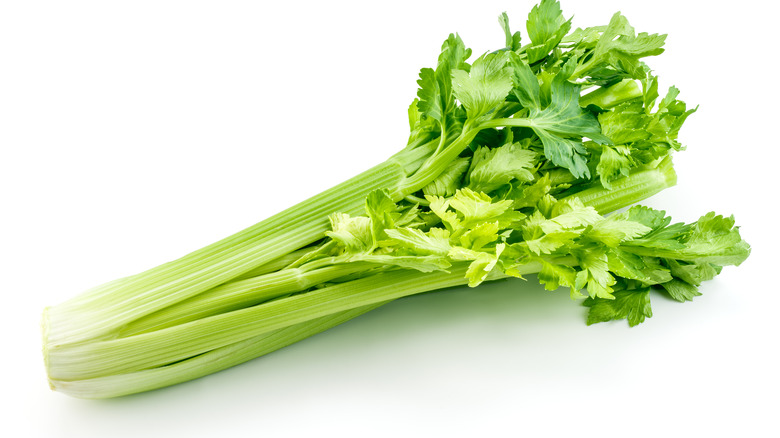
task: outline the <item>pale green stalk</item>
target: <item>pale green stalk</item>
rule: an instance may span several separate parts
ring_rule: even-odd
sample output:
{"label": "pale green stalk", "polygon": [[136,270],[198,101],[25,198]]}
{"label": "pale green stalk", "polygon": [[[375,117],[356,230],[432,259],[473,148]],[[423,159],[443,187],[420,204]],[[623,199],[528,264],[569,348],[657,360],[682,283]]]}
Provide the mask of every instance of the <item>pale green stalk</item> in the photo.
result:
{"label": "pale green stalk", "polygon": [[671,157],[667,155],[655,165],[636,169],[627,177],[618,179],[611,182],[612,190],[606,190],[599,184],[570,195],[578,198],[586,205],[592,206],[601,214],[605,214],[633,204],[658,193],[666,188],[674,186],[677,181],[677,176],[673,168]]}
{"label": "pale green stalk", "polygon": [[582,107],[586,107],[591,104],[603,109],[612,108],[620,104],[637,98],[642,96],[643,92],[636,80],[630,79],[626,79],[609,87],[598,87],[593,91],[581,96],[579,102]]}
{"label": "pale green stalk", "polygon": [[348,275],[379,268],[376,264],[355,262],[344,264],[336,264],[312,270],[306,270],[299,268],[286,269],[242,280],[226,283],[203,293],[135,320],[119,330],[117,337],[125,337],[152,331],[251,306],[289,294],[305,290],[316,285],[329,282]]}
{"label": "pale green stalk", "polygon": [[262,265],[235,278],[230,281],[236,281],[254,277],[265,274],[277,271],[287,267],[311,251],[313,247],[305,247],[289,253]]}
{"label": "pale green stalk", "polygon": [[113,332],[132,321],[217,286],[322,238],[329,225],[328,216],[337,211],[354,214],[362,211],[365,197],[374,190],[398,186],[418,167],[430,153],[436,142],[431,145],[424,144],[408,147],[385,162],[353,178],[234,235],[175,260],[144,272],[99,286],[61,304],[47,308],[44,313],[45,343],[52,346],[114,336]]}
{"label": "pale green stalk", "polygon": [[443,150],[431,156],[441,145],[439,139],[413,141],[406,148],[383,163],[355,177],[234,235],[175,260],[144,272],[99,286],[56,306],[45,309],[43,319],[45,348],[95,339],[115,338],[117,330],[135,320],[187,299],[254,270],[261,269],[263,265],[322,238],[329,227],[328,216],[336,211],[354,215],[362,212],[365,198],[371,191],[388,188],[394,201],[398,201],[429,183],[445,169],[448,163],[467,147],[479,129],[472,129],[457,137]]}
{"label": "pale green stalk", "polygon": [[[223,314],[213,316],[156,331],[124,338],[61,346],[49,349],[47,356],[51,379],[59,381],[81,380],[132,372],[168,365],[219,348],[289,326],[351,309],[380,303],[419,293],[467,284],[465,276],[468,263],[460,263],[451,267],[450,272],[434,272],[421,275],[418,271],[400,270],[380,273],[367,277],[267,302],[263,304]],[[520,274],[533,274],[542,268],[537,262],[522,266]],[[497,272],[493,279],[505,276]]]}
{"label": "pale green stalk", "polygon": [[111,375],[97,378],[70,381],[50,379],[50,384],[53,389],[75,397],[93,399],[117,397],[156,389],[188,381],[232,367],[272,352],[343,323],[378,307],[385,303],[378,303],[326,316],[273,331],[213,350],[197,356],[165,366],[128,373]]}

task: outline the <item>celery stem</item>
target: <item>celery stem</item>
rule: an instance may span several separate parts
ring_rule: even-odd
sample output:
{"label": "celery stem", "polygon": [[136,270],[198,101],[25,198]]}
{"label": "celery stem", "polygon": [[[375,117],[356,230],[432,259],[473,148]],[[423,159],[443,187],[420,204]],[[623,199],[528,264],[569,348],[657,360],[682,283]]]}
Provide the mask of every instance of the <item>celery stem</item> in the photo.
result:
{"label": "celery stem", "polygon": [[[124,338],[51,348],[48,352],[50,378],[56,380],[78,380],[136,371],[170,364],[259,335],[313,319],[355,308],[384,302],[419,293],[467,284],[466,274],[468,263],[453,265],[449,272],[435,272],[422,275],[418,271],[404,270],[383,272],[367,277],[267,302],[260,305],[209,317],[152,332]],[[539,263],[531,263],[522,267],[520,274],[530,274],[540,271]],[[506,276],[496,272],[491,280]]]}

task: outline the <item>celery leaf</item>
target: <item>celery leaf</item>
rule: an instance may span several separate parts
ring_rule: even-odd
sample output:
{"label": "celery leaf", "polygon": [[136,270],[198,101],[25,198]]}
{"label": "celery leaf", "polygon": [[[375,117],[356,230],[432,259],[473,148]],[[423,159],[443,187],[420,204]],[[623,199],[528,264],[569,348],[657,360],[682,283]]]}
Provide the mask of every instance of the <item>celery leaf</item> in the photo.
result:
{"label": "celery leaf", "polygon": [[648,288],[634,290],[627,290],[614,292],[614,299],[594,298],[587,298],[583,304],[589,308],[587,323],[589,325],[600,322],[605,322],[614,320],[627,319],[630,326],[635,326],[643,322],[647,318],[652,317],[652,311],[650,303]]}

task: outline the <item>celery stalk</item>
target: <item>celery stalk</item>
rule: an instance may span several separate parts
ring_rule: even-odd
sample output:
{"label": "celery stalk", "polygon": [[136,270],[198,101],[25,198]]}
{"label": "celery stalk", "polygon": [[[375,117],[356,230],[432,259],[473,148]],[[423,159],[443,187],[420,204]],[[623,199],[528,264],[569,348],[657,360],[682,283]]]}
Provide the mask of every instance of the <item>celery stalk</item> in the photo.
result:
{"label": "celery stalk", "polygon": [[380,303],[337,313],[287,327],[212,350],[208,352],[167,366],[127,373],[74,381],[50,379],[50,384],[53,389],[78,398],[99,399],[117,397],[157,389],[191,380],[229,368],[274,351],[304,339],[352,319],[377,307],[384,303]]}
{"label": "celery stalk", "polygon": [[[209,317],[151,332],[123,338],[50,348],[48,352],[48,361],[51,371],[50,377],[55,380],[72,381],[126,373],[167,365],[279,329],[336,313],[383,302],[423,292],[467,284],[465,274],[468,268],[467,263],[452,267],[451,272],[437,272],[425,274],[422,278],[420,272],[405,270],[379,273],[371,276],[268,302],[264,304]],[[537,273],[541,265],[533,264],[524,268],[523,274]],[[87,356],[90,362],[83,363]]]}
{"label": "celery stalk", "polygon": [[47,334],[46,344],[55,345],[78,342],[112,336],[113,332],[132,321],[217,286],[322,238],[328,227],[328,215],[336,211],[355,213],[361,211],[366,195],[374,190],[396,186],[405,180],[410,166],[419,165],[420,156],[428,151],[425,146],[415,147],[411,146],[387,161],[365,172],[240,232],[176,260],[138,274],[99,286],[65,302],[48,308],[44,322]]}

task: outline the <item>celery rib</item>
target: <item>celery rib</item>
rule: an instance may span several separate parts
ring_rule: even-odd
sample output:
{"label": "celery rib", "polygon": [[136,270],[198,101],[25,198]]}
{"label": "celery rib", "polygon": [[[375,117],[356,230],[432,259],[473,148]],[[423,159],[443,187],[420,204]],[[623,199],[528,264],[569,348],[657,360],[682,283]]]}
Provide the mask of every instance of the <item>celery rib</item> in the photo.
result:
{"label": "celery rib", "polygon": [[[256,267],[323,237],[328,227],[327,216],[335,211],[358,212],[362,210],[363,200],[371,190],[395,185],[406,176],[398,162],[394,161],[380,165],[366,172],[239,233],[176,260],[119,282],[108,283],[60,305],[49,308],[46,324],[50,326],[48,343],[52,345],[79,342],[108,335],[112,331],[138,318],[212,288]],[[71,315],[79,314],[78,324],[73,323]]]}
{"label": "celery rib", "polygon": [[125,337],[161,329],[207,317],[248,307],[288,294],[305,290],[315,285],[335,280],[341,277],[375,268],[373,264],[356,262],[347,264],[333,265],[306,272],[298,268],[286,269],[252,278],[227,283],[138,319],[123,327],[118,333],[118,337]]}
{"label": "celery rib", "polygon": [[[165,365],[274,330],[323,316],[358,307],[396,299],[404,296],[466,284],[465,274],[469,264],[461,264],[446,272],[433,272],[421,277],[417,271],[400,270],[380,273],[367,277],[268,302],[257,306],[209,317],[157,331],[124,338],[73,345],[49,349],[49,363],[52,371],[51,378],[59,380],[79,380],[120,373],[125,373]],[[537,273],[541,266],[535,263],[523,267],[521,274]],[[90,357],[89,363],[84,363],[83,357]]]}
{"label": "celery rib", "polygon": [[640,201],[676,184],[677,178],[672,163],[671,157],[667,155],[654,167],[646,168],[632,173],[627,177],[621,178],[612,182],[612,190],[607,190],[599,185],[577,192],[573,196],[577,197],[585,204],[594,207],[599,213],[604,214],[608,213]]}
{"label": "celery rib", "polygon": [[161,367],[128,373],[111,375],[89,379],[70,381],[54,379],[49,380],[52,388],[74,397],[92,399],[99,399],[123,396],[161,388],[181,383],[208,375],[240,364],[272,352],[339,325],[380,306],[386,303],[378,303],[337,313],[287,327],[222,347],[177,363]]}

